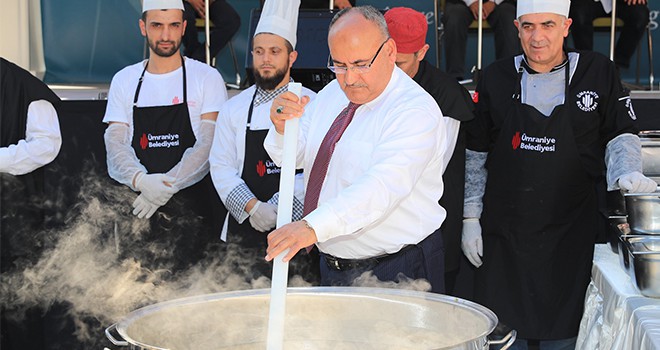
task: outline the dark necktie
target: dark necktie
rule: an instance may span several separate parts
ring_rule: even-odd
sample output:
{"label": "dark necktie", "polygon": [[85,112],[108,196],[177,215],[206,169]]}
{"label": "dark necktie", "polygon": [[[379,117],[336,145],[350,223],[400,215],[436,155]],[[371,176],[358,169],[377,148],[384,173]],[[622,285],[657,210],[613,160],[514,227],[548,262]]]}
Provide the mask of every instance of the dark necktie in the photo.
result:
{"label": "dark necktie", "polygon": [[360,105],[351,102],[337,117],[326,134],[321,144],[311,170],[305,194],[303,216],[317,208],[319,196],[328,168],[329,163],[335,148],[336,144],[353,118],[355,111]]}

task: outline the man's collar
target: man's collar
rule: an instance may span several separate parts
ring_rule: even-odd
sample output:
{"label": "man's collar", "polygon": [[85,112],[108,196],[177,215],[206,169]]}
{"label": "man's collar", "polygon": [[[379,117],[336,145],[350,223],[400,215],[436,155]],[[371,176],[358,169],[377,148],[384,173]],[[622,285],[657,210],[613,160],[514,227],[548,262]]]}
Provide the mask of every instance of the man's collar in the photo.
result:
{"label": "man's collar", "polygon": [[[288,84],[286,84],[281,87],[274,90],[266,90],[256,85],[257,92],[254,101],[254,108],[260,105],[271,101],[282,93],[288,90]],[[293,82],[293,80],[290,76],[289,82]]]}
{"label": "man's collar", "polygon": [[385,102],[386,98],[385,96],[388,95],[391,90],[395,88],[398,80],[403,76],[409,78],[407,74],[402,70],[395,65],[388,83],[384,90],[377,97],[370,101],[364,104],[367,107],[372,110],[376,109]]}

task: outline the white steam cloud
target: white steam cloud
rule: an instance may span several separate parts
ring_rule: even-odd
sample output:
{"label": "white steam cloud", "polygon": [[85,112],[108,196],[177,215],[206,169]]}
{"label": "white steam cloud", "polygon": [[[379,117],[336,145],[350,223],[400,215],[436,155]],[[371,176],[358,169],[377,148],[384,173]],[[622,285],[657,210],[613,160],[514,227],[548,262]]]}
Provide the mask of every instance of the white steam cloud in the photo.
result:
{"label": "white steam cloud", "polygon": [[[55,304],[66,304],[68,316],[75,326],[75,335],[83,349],[99,348],[108,344],[103,331],[105,327],[117,322],[130,312],[143,306],[183,297],[227,291],[270,287],[270,276],[254,277],[253,264],[263,262],[264,251],[247,253],[218,248],[223,245],[218,238],[218,246],[209,248],[207,257],[195,265],[180,271],[172,271],[169,265],[153,265],[151,259],[167,259],[171,249],[153,246],[142,236],[149,231],[149,222],[131,215],[131,204],[136,195],[123,186],[117,186],[103,176],[89,175],[82,180],[77,202],[66,215],[63,227],[36,235],[45,237],[44,248],[36,259],[24,260],[14,269],[0,276],[0,306],[4,308],[26,308],[38,306],[45,310]],[[430,291],[430,284],[424,280],[410,280],[401,275],[399,283],[380,281],[370,273],[366,273],[355,280],[354,286],[395,288]],[[298,275],[289,280],[290,287],[307,287],[311,285]],[[146,267],[151,265],[158,266],[157,271]]]}

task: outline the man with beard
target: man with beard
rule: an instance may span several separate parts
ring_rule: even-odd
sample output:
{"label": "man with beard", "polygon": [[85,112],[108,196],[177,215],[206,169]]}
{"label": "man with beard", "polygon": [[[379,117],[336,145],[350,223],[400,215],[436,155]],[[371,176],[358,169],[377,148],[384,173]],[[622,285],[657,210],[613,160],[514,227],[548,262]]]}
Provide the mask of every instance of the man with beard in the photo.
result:
{"label": "man with beard", "polygon": [[[221,109],[213,146],[210,153],[211,174],[218,193],[229,212],[221,236],[234,247],[238,246],[259,256],[255,261],[255,272],[270,276],[270,266],[262,260],[267,242],[267,234],[276,226],[280,168],[274,164],[264,149],[263,142],[270,126],[269,111],[273,99],[287,90],[290,80],[290,69],[299,54],[295,50],[298,9],[300,0],[284,2],[266,1],[253,38],[252,52],[255,84],[230,100]],[[294,220],[300,219],[302,212],[303,189],[301,173],[296,179],[293,215]],[[303,94],[313,96],[314,92],[305,88]]]}
{"label": "man with beard", "polygon": [[[227,98],[224,82],[218,71],[200,62],[182,57],[179,50],[186,24],[183,18],[182,0],[145,0],[139,26],[149,45],[150,50],[149,59],[122,69],[113,78],[109,92],[107,109],[103,121],[109,124],[105,134],[108,171],[111,177],[139,194],[133,202],[133,214],[140,218],[151,219],[151,230],[144,239],[150,242],[149,258],[156,262],[152,268],[166,268],[173,272],[188,266],[203,256],[205,245],[220,228],[220,222],[214,222],[213,218],[221,216],[222,206],[214,192],[208,171],[208,156],[212,141],[218,111]],[[135,244],[135,249],[140,249],[140,244]]]}

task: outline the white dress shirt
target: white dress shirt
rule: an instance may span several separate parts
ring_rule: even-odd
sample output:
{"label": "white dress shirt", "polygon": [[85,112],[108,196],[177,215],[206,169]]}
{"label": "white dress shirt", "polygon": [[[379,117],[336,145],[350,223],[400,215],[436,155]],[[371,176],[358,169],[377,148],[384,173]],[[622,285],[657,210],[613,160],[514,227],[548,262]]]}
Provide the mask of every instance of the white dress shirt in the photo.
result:
{"label": "white dress shirt", "polygon": [[[440,227],[447,213],[438,203],[443,191],[442,179],[444,154],[448,148],[445,126],[442,114],[435,100],[399,68],[395,68],[388,86],[376,99],[358,108],[352,121],[336,145],[320,195],[318,208],[305,217],[317,234],[319,251],[342,258],[359,259],[397,252],[406,245],[418,243]],[[307,107],[300,124],[300,134],[296,167],[304,169],[305,185],[322,140],[336,117],[350,103],[336,80],[327,85]],[[272,126],[265,141],[266,149],[277,164],[281,162],[283,138]]]}
{"label": "white dress shirt", "polygon": [[0,172],[15,175],[21,175],[29,173],[40,167],[52,162],[56,157],[60,150],[62,141],[57,113],[55,109],[51,103],[45,100],[38,100],[30,103],[28,110],[26,130],[26,137],[14,145],[0,148]]}

